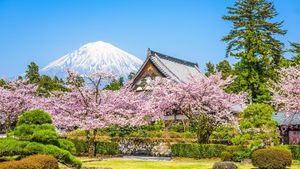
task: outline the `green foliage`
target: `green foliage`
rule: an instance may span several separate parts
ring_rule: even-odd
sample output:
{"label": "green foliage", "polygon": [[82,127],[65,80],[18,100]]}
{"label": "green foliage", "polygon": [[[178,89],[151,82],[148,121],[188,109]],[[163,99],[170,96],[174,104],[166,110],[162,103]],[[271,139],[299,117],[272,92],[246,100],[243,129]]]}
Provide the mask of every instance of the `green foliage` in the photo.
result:
{"label": "green foliage", "polygon": [[296,160],[300,160],[300,145],[289,145],[288,147],[290,150],[292,154],[293,159]]}
{"label": "green foliage", "polygon": [[58,135],[56,131],[46,130],[37,130],[36,132],[35,130],[30,140],[28,141],[41,142],[39,143],[49,144],[58,145]]}
{"label": "green foliage", "polygon": [[45,154],[54,156],[57,159],[62,163],[68,165],[70,165],[74,167],[79,168],[81,167],[81,162],[74,157],[70,152],[59,148],[57,146],[51,145],[46,145],[34,142],[29,142],[25,148],[25,152],[28,154]]}
{"label": "green foliage", "polygon": [[69,140],[75,145],[76,151],[76,155],[85,155],[88,151],[88,146],[86,141],[82,140],[78,140],[72,139],[73,140]]}
{"label": "green foliage", "polygon": [[291,47],[292,47],[289,51],[293,53],[294,54],[292,58],[292,60],[291,60],[289,65],[296,66],[294,65],[299,65],[300,63],[300,44],[298,43],[290,42]]}
{"label": "green foliage", "polygon": [[31,62],[28,66],[27,70],[26,71],[26,75],[25,75],[27,80],[28,80],[29,83],[38,83],[40,79],[39,78],[40,74],[39,76],[39,67],[35,62]]}
{"label": "green foliage", "polygon": [[[101,155],[115,155],[119,154],[120,150],[119,149],[119,145],[117,143],[111,142],[96,142],[96,154]],[[75,145],[76,149],[76,154],[79,155],[86,155],[88,152],[88,146],[86,142],[87,141],[81,140],[69,140]]]}
{"label": "green foliage", "polygon": [[2,87],[6,85],[7,85],[7,84],[6,80],[2,79],[0,79],[0,87]]}
{"label": "green foliage", "polygon": [[249,159],[251,156],[251,150],[242,146],[227,146],[223,152],[222,152],[221,156],[221,160],[224,161],[229,161],[240,162],[244,159]]}
{"label": "green foliage", "polygon": [[211,75],[215,74],[216,72],[214,64],[209,61],[210,62],[206,63],[205,75],[208,77]]}
{"label": "green foliage", "polygon": [[52,119],[50,115],[47,113],[41,110],[33,110],[25,112],[24,112],[18,120],[17,125],[18,126],[24,124],[50,124],[52,123]]}
{"label": "green foliage", "polygon": [[232,75],[233,72],[231,71],[233,71],[231,66],[229,62],[226,60],[224,60],[220,62],[216,65],[216,69],[219,73],[220,71],[222,75],[222,79],[225,79],[231,75]]}
{"label": "green foliage", "polygon": [[61,162],[67,165],[70,165],[77,168],[81,168],[81,162],[74,157],[69,151],[74,153],[75,149],[74,145],[70,142],[65,140],[59,140],[57,132],[55,131],[55,127],[51,124],[52,120],[50,115],[43,111],[39,110],[32,110],[22,114],[17,123],[17,127],[8,135],[15,139],[0,139],[0,156],[14,156],[12,155],[26,156],[34,154],[45,154],[52,155],[56,158]]}
{"label": "green foliage", "polygon": [[207,158],[220,157],[226,146],[225,145],[217,144],[173,144],[171,147],[172,156],[176,157],[180,157],[199,158]]}
{"label": "green foliage", "polygon": [[46,97],[50,96],[50,92],[53,91],[67,91],[67,89],[68,88],[64,87],[64,83],[63,80],[59,80],[57,76],[56,76],[52,79],[51,77],[46,75],[42,75],[41,77],[40,75],[40,79],[38,83],[38,90],[37,88],[38,93],[40,96],[44,96]]}
{"label": "green foliage", "polygon": [[58,162],[56,159],[51,156],[45,155],[33,155],[31,156],[30,156],[18,161],[12,161],[1,163],[0,164],[0,168],[3,169],[59,169]]}
{"label": "green foliage", "polygon": [[8,138],[4,139],[0,139],[0,157],[3,156],[10,156],[26,154],[25,149],[23,149],[27,146],[28,142],[22,141],[17,141],[13,139],[9,139]]}
{"label": "green foliage", "polygon": [[73,142],[69,140],[63,139],[59,139],[58,142],[59,147],[58,145],[58,147],[65,150],[69,151],[71,154],[75,155],[76,153],[76,148]]}
{"label": "green foliage", "polygon": [[120,153],[119,147],[118,143],[110,142],[97,142],[96,145],[96,154],[107,155],[116,155]]}
{"label": "green foliage", "polygon": [[118,80],[116,79],[113,80],[110,84],[106,85],[107,86],[103,89],[115,91],[117,90],[120,90],[124,85],[124,78],[122,77],[121,76]]}
{"label": "green foliage", "polygon": [[237,145],[241,145],[250,147],[252,150],[270,145],[277,144],[279,143],[279,135],[278,135],[276,122],[272,120],[272,114],[274,111],[272,107],[268,105],[255,103],[248,106],[241,114],[240,126],[241,134],[238,135],[232,139],[232,142]]}
{"label": "green foliage", "polygon": [[238,61],[234,67],[234,73],[237,77],[229,89],[233,92],[238,92],[243,91],[248,93],[250,97],[249,98],[250,103],[270,100],[271,96],[269,91],[265,84],[270,79],[274,80],[278,77],[276,71],[279,67],[281,61],[283,57],[282,55],[283,51],[283,43],[276,39],[277,36],[286,34],[286,31],[281,29],[282,25],[282,22],[272,22],[272,20],[277,14],[275,9],[273,3],[266,0],[238,0],[233,7],[228,7],[228,15],[222,17],[223,19],[232,22],[233,28],[222,40],[228,43],[226,55],[235,57]]}
{"label": "green foliage", "polygon": [[226,124],[228,125],[221,125],[219,126],[213,131],[211,137],[210,135],[210,139],[215,140],[230,140],[238,134],[238,130],[237,132],[236,130],[232,125]]}
{"label": "green foliage", "polygon": [[255,166],[260,168],[261,169],[282,169],[288,167],[286,166],[291,166],[292,160],[292,153],[287,150],[279,148],[269,148],[265,149],[260,149],[256,151],[252,154],[252,164]]}

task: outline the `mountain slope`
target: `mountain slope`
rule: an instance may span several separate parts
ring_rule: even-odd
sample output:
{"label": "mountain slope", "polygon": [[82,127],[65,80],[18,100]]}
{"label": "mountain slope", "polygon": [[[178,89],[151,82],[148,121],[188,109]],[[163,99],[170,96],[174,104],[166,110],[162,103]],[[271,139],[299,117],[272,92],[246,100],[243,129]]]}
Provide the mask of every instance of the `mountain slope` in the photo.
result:
{"label": "mountain slope", "polygon": [[132,72],[137,72],[142,63],[142,61],[136,57],[108,43],[100,41],[89,43],[70,53],[52,62],[41,70],[41,74],[46,74],[52,76],[56,75],[63,78],[66,77],[66,70],[72,70],[80,74],[88,74],[97,72],[101,71],[108,72],[120,77],[126,77]]}

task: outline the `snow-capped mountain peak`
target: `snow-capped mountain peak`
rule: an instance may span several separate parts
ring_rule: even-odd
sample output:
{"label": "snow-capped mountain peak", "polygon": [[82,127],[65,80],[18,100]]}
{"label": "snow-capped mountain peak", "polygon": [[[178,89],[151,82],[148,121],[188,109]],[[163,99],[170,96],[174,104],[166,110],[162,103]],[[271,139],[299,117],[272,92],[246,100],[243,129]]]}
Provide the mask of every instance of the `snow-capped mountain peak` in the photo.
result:
{"label": "snow-capped mountain peak", "polygon": [[122,77],[126,77],[132,72],[137,72],[142,63],[142,61],[138,58],[133,55],[126,52],[108,43],[100,41],[89,43],[84,45],[78,49],[52,62],[41,70],[41,74],[46,74],[52,76],[56,75],[59,77],[66,77],[66,70],[72,70],[80,74],[88,74],[98,72],[106,72],[114,74],[116,76]]}

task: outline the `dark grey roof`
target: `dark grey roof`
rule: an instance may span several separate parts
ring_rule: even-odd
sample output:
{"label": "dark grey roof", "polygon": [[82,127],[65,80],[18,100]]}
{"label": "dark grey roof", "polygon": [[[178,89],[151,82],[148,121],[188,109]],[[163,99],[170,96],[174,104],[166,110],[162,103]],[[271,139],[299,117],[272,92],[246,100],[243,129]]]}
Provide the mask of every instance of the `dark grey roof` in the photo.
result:
{"label": "dark grey roof", "polygon": [[298,113],[289,113],[287,114],[283,112],[274,112],[272,118],[273,120],[277,121],[278,125],[296,125],[300,124],[300,114]]}
{"label": "dark grey roof", "polygon": [[147,56],[147,58],[143,65],[137,74],[138,75],[148,61],[149,60],[153,63],[156,68],[165,76],[168,78],[172,79],[179,82],[188,82],[192,76],[204,76],[200,71],[198,67],[198,64],[183,60],[153,51],[153,50],[148,49]]}

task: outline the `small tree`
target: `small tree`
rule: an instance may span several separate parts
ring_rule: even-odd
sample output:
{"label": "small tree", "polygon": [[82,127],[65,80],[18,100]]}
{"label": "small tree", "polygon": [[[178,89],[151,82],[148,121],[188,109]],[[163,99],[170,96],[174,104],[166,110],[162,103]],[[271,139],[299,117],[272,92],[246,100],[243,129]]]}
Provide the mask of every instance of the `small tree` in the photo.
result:
{"label": "small tree", "polygon": [[241,133],[237,136],[232,139],[232,141],[234,144],[247,146],[253,149],[255,149],[276,144],[280,143],[279,142],[279,135],[277,131],[277,126],[276,122],[272,119],[272,115],[274,111],[272,107],[268,105],[264,104],[255,103],[248,106],[241,114],[240,127]]}
{"label": "small tree", "polygon": [[209,61],[210,62],[206,63],[205,75],[208,77],[216,73],[215,66],[214,64]]}
{"label": "small tree", "polygon": [[39,71],[39,67],[35,62],[31,62],[28,66],[28,67],[26,71],[26,75],[25,75],[27,80],[28,80],[29,83],[35,83],[39,82],[39,78],[40,76]]}

